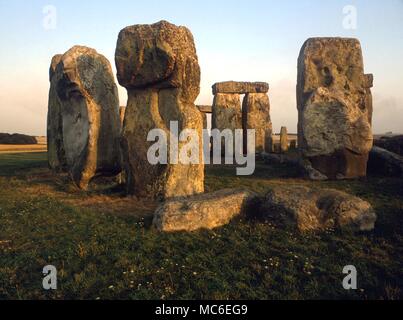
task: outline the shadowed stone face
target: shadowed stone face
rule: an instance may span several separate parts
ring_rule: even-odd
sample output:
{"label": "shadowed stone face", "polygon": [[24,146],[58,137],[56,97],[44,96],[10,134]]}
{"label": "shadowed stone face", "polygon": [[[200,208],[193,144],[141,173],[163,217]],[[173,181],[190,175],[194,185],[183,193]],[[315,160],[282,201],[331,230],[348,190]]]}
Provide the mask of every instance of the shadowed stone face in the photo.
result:
{"label": "shadowed stone face", "polygon": [[372,77],[364,74],[362,53],[359,41],[355,39],[329,38],[314,38],[306,41],[301,51],[298,62],[297,100],[299,115],[298,131],[299,135],[299,143],[303,156],[311,161],[313,167],[329,178],[353,178],[365,176],[368,154],[373,144],[371,127],[372,111],[372,99],[370,89],[372,85]]}
{"label": "shadowed stone face", "polygon": [[61,56],[53,75],[51,82],[51,93],[56,93],[60,108],[57,113],[51,111],[51,104],[49,108],[49,127],[52,128],[53,123],[60,123],[61,133],[65,155],[66,166],[74,181],[80,188],[86,189],[91,179],[97,175],[106,174],[114,175],[120,172],[119,140],[120,130],[119,108],[117,88],[113,78],[110,64],[106,58],[92,49],[85,47],[75,46]]}
{"label": "shadowed stone face", "polygon": [[[136,25],[125,28],[119,33],[115,57],[119,83],[128,90],[128,101],[123,130],[123,148],[125,168],[127,173],[127,181],[128,193],[155,198],[168,198],[196,194],[204,191],[204,166],[202,162],[202,132],[203,124],[202,115],[193,103],[200,91],[200,70],[192,34],[187,28],[176,26],[165,21],[150,25]],[[154,129],[161,129],[169,138],[171,121],[178,121],[180,133],[186,129],[194,129],[199,134],[199,164],[186,165],[182,164],[154,165],[150,164],[147,158],[148,149],[156,142],[148,142],[147,137],[149,132]],[[186,143],[179,142],[179,153]]]}
{"label": "shadowed stone face", "polygon": [[61,103],[57,93],[57,86],[56,67],[60,62],[62,55],[58,54],[53,57],[51,63],[49,70],[49,75],[50,85],[48,105],[47,128],[48,163],[50,168],[56,172],[63,171],[67,166],[63,142],[63,135],[61,111]]}

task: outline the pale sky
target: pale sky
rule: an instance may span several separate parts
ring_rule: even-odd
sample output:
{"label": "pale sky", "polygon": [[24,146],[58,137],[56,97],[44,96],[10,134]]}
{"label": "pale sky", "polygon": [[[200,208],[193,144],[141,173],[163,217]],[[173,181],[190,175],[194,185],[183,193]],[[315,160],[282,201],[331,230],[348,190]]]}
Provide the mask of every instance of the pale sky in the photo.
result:
{"label": "pale sky", "polygon": [[[197,1],[181,0],[160,1],[152,0],[105,1],[77,0],[64,1],[50,0],[0,0],[0,132],[45,135],[49,84],[48,79],[48,69],[52,55],[65,52],[74,45],[84,45],[94,48],[109,59],[115,72],[114,55],[117,37],[120,30],[128,25],[150,23],[165,20],[175,24],[187,26],[194,36],[202,73],[201,91],[196,104],[212,104],[211,86],[216,82],[229,80],[250,81],[264,81],[270,84],[271,113],[274,128],[276,132],[283,126],[287,126],[290,132],[296,132],[297,116],[295,93],[298,53],[306,38],[317,36],[337,36],[358,38],[361,42],[364,56],[365,72],[374,74],[374,133],[382,133],[390,131],[403,133],[403,0],[346,0],[287,0],[283,1],[253,0],[244,1],[210,0]],[[354,6],[357,11],[357,29],[344,29],[345,14],[342,9],[348,5]],[[48,4],[56,10],[56,20],[46,20]],[[121,105],[126,105],[126,90],[118,85]]]}

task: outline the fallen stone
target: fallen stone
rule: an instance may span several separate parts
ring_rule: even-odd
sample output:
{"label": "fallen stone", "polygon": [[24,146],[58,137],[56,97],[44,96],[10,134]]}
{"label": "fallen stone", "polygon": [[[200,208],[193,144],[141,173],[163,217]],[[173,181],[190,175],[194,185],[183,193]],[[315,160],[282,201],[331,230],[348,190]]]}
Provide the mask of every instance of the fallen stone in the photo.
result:
{"label": "fallen stone", "polygon": [[259,93],[267,93],[269,90],[269,84],[264,82],[243,82],[230,81],[224,82],[217,83],[213,85],[213,96],[219,93],[226,94],[236,94]]}
{"label": "fallen stone", "polygon": [[266,195],[262,202],[260,212],[261,217],[269,218],[279,222],[285,225],[295,226],[302,232],[330,229],[338,229],[344,231],[356,232],[373,230],[376,222],[376,215],[371,205],[367,202],[359,198],[337,190],[329,189],[321,189],[317,190],[302,186],[290,185],[276,187]]}
{"label": "fallen stone", "polygon": [[235,217],[247,212],[249,206],[255,197],[253,193],[243,190],[236,190],[226,189],[214,193],[206,194],[202,194],[191,197],[170,200],[159,207],[154,214],[153,225],[160,231],[167,232],[190,231],[195,231],[201,229],[212,229],[226,225]]}
{"label": "fallen stone", "polygon": [[403,135],[399,135],[395,136],[383,136],[379,138],[374,140],[374,144],[378,147],[382,148],[399,155],[403,157]]}
{"label": "fallen stone", "polygon": [[386,176],[397,177],[403,177],[403,157],[399,155],[379,147],[374,146],[371,151],[369,156],[368,169],[369,173],[381,174]]}
{"label": "fallen stone", "polygon": [[298,132],[298,145],[304,157],[309,160],[314,168],[330,179],[345,179],[362,177],[366,175],[368,155],[372,147],[373,141],[371,124],[372,120],[372,97],[369,91],[373,81],[372,75],[365,75],[361,47],[359,41],[355,39],[333,38],[313,38],[306,41],[301,50],[298,62],[297,102],[299,115]]}

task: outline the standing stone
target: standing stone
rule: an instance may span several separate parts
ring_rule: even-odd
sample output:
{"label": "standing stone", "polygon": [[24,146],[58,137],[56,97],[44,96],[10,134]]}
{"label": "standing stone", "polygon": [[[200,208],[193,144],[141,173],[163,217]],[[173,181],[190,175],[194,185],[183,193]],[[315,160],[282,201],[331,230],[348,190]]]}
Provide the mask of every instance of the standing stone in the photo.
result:
{"label": "standing stone", "polygon": [[269,136],[267,140],[266,138],[265,152],[268,153],[273,153],[274,151],[275,140],[273,132],[272,132],[270,136]]}
{"label": "standing stone", "polygon": [[[92,178],[99,175],[115,175],[120,172],[119,138],[120,130],[118,93],[109,61],[93,49],[76,45],[59,58],[55,58],[57,65],[51,75],[51,86],[48,127],[49,132],[57,131],[60,136],[60,126],[67,169],[76,185],[82,189],[86,189]],[[57,145],[57,141],[52,133],[50,139],[51,144]],[[60,101],[59,109],[55,108],[53,101]],[[51,149],[50,158],[55,154]]]}
{"label": "standing stone", "polygon": [[368,154],[372,147],[373,139],[371,126],[372,110],[372,100],[369,89],[372,85],[372,76],[364,75],[362,51],[359,41],[355,39],[335,38],[313,38],[306,41],[301,50],[298,62],[297,102],[299,114],[298,133],[298,144],[303,156],[312,163],[312,167],[327,177],[333,179],[355,178],[366,176]]}
{"label": "standing stone", "polygon": [[[243,102],[242,115],[244,134],[244,149],[247,145],[247,135],[246,133],[248,129],[255,129],[255,148],[257,153],[267,152],[271,152],[270,143],[272,136],[272,124],[270,116],[270,104],[268,95],[265,93],[249,93],[245,95]],[[270,148],[266,149],[267,145]]]}
{"label": "standing stone", "polygon": [[[195,194],[204,192],[204,166],[202,162],[202,131],[203,123],[202,117],[194,102],[200,91],[200,70],[192,33],[187,28],[176,26],[165,21],[150,25],[136,25],[125,28],[119,34],[115,56],[118,80],[128,91],[128,101],[123,130],[123,148],[125,168],[127,175],[127,187],[129,193],[154,198],[168,198]],[[165,133],[168,139],[168,154],[172,145],[169,140],[171,121],[177,121],[179,133],[186,129],[193,129],[197,133],[199,150],[196,155],[199,159],[198,164],[172,164],[175,159],[168,160],[169,164],[151,164],[146,157],[149,149],[156,141],[147,141],[147,136],[152,129],[160,129]],[[186,142],[179,142],[178,152],[185,150]]]}
{"label": "standing stone", "polygon": [[57,66],[60,62],[63,55],[59,54],[52,57],[49,73],[49,77],[50,85],[48,105],[47,124],[47,135],[48,157],[48,162],[49,166],[53,171],[58,172],[63,171],[67,166],[63,142],[63,135],[61,111],[61,103],[57,94],[57,77],[55,77]]}
{"label": "standing stone", "polygon": [[[235,130],[238,129],[242,130],[242,114],[240,96],[239,94],[225,94],[219,93],[214,96],[212,111],[212,129],[218,129],[221,133],[227,129],[231,130],[233,137],[233,150],[235,150]],[[227,149],[223,141],[222,144],[222,154],[224,154],[226,149]]]}
{"label": "standing stone", "polygon": [[289,147],[288,138],[288,132],[286,127],[281,127],[280,136],[280,149],[281,153],[285,153],[288,152]]}

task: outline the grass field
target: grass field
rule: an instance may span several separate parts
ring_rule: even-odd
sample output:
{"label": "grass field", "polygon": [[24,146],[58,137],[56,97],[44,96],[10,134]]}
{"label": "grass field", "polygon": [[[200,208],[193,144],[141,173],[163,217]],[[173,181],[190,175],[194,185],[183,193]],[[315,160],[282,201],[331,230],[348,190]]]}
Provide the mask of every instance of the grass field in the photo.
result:
{"label": "grass field", "polygon": [[[86,193],[73,188],[67,176],[54,176],[47,168],[45,153],[0,155],[0,299],[321,299],[403,299],[403,183],[401,179],[370,177],[364,180],[314,183],[297,178],[295,170],[286,166],[269,167],[259,163],[254,177],[236,177],[232,167],[207,167],[206,186],[207,191],[243,186],[262,193],[274,186],[287,183],[331,187],[346,191],[368,200],[376,209],[378,216],[376,231],[355,236],[329,231],[320,233],[303,235],[291,230],[285,230],[268,221],[239,219],[220,229],[192,233],[160,234],[150,226],[152,213],[158,204],[133,198],[124,197],[121,189],[108,180],[101,181],[95,189]],[[50,263],[58,268],[58,290],[50,292],[42,290],[42,268]],[[358,269],[358,291],[347,291],[342,288],[343,266],[352,264]]]}

